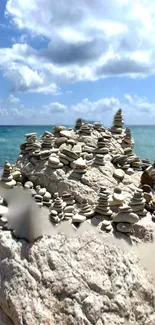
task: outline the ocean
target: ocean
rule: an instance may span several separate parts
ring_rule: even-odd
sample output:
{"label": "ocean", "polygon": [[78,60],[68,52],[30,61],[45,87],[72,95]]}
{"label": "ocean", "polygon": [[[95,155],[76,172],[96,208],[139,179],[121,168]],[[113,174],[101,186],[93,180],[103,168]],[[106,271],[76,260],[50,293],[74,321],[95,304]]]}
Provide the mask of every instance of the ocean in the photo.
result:
{"label": "ocean", "polygon": [[[24,136],[26,133],[35,132],[37,133],[38,137],[42,135],[45,130],[52,131],[53,127],[51,126],[0,126],[0,164],[1,168],[4,165],[5,161],[9,161],[10,163],[14,163],[19,153],[20,144],[25,141]],[[155,160],[155,126],[130,126],[131,132],[135,142],[134,152],[142,159],[148,159],[152,161]]]}

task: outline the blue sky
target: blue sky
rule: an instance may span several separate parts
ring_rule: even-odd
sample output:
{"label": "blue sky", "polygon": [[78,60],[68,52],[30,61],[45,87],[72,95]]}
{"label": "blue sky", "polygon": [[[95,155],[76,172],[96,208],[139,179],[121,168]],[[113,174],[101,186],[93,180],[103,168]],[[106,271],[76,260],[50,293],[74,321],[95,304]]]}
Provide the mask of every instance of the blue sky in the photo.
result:
{"label": "blue sky", "polygon": [[75,2],[68,0],[53,1],[49,0],[0,0],[0,124],[53,124],[57,123],[72,124],[79,117],[90,120],[101,121],[105,125],[110,125],[114,114],[121,106],[126,124],[155,124],[155,93],[154,89],[155,79],[155,3],[151,0],[80,0]]}

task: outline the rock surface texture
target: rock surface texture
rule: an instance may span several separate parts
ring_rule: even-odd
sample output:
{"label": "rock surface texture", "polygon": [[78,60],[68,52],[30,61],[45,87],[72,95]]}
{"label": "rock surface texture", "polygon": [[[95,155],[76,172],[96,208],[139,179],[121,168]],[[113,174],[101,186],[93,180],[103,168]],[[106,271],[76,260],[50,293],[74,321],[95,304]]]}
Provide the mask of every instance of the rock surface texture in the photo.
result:
{"label": "rock surface texture", "polygon": [[85,233],[81,237],[67,238],[63,235],[59,235],[49,238],[45,237],[31,245],[21,241],[15,241],[11,236],[10,232],[0,232],[0,308],[1,306],[0,316],[2,320],[1,324],[32,325],[78,325],[88,325],[92,324],[101,325],[129,324],[140,325],[155,325],[155,316],[154,312],[155,304],[155,291],[152,279],[138,263],[136,257],[114,245],[93,233]]}

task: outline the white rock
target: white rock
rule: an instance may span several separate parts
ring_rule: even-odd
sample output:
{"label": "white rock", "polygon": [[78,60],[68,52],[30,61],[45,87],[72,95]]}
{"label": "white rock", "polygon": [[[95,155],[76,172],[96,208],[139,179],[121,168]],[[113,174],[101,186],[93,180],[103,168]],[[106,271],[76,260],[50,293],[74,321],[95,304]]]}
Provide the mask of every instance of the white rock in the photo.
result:
{"label": "white rock", "polygon": [[5,183],[5,184],[7,187],[8,188],[12,188],[16,185],[16,181],[13,179],[10,181]]}
{"label": "white rock", "polygon": [[86,219],[86,217],[82,215],[78,214],[77,214],[73,216],[72,221],[73,222],[84,222]]}
{"label": "white rock", "polygon": [[6,214],[7,212],[8,214],[8,207],[6,207],[2,205],[0,205],[0,216],[2,216]]}
{"label": "white rock", "polygon": [[121,179],[123,179],[125,174],[123,170],[121,169],[115,169],[114,174],[113,173],[114,177]]}

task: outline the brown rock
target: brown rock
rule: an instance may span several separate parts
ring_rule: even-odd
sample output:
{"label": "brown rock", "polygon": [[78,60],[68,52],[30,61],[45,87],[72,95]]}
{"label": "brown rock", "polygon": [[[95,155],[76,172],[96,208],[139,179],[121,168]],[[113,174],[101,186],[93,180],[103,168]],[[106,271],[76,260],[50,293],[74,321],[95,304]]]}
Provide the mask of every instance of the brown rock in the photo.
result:
{"label": "brown rock", "polygon": [[140,180],[141,184],[145,184],[146,186],[146,184],[151,186],[152,188],[153,186],[153,182],[152,178],[147,171],[144,171],[141,177],[141,182]]}

